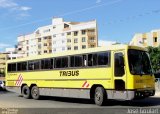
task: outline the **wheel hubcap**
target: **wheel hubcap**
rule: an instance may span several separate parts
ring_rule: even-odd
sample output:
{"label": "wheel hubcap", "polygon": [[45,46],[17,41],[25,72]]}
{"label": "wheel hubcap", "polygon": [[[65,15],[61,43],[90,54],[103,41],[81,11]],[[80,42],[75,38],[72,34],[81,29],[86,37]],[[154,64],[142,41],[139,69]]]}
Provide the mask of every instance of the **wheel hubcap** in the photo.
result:
{"label": "wheel hubcap", "polygon": [[38,95],[38,91],[35,89],[34,88],[32,92],[34,96],[37,96]]}
{"label": "wheel hubcap", "polygon": [[100,101],[101,97],[100,98],[100,93],[98,92],[96,92],[96,97],[97,101]]}
{"label": "wheel hubcap", "polygon": [[24,91],[25,96],[26,95],[28,94],[28,90],[26,88]]}

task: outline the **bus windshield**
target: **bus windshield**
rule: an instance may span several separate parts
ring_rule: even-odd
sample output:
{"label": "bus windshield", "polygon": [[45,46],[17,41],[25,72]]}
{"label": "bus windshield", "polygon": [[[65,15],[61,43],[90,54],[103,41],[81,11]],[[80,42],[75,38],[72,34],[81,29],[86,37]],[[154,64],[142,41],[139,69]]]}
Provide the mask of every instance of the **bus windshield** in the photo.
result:
{"label": "bus windshield", "polygon": [[128,53],[129,67],[131,74],[136,75],[148,75],[152,74],[152,70],[149,57],[148,53],[144,51],[130,49],[129,48]]}

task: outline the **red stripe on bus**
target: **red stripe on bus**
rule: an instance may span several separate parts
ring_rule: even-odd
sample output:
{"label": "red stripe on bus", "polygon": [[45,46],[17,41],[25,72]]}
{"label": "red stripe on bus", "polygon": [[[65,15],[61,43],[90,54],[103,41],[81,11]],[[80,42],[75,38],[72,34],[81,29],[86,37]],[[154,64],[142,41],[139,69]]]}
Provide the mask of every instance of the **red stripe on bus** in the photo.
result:
{"label": "red stripe on bus", "polygon": [[86,87],[89,87],[89,85],[88,83]]}
{"label": "red stripe on bus", "polygon": [[83,88],[87,82],[86,80],[82,86]]}

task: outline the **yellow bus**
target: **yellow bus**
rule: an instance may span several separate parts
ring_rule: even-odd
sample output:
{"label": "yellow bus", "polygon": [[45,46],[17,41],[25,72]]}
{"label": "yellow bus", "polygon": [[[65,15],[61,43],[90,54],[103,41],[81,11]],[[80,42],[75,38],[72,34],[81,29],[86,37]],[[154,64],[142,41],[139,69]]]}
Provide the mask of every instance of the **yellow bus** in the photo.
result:
{"label": "yellow bus", "polygon": [[130,100],[149,97],[155,95],[155,88],[154,77],[152,73],[152,69],[149,57],[147,51],[142,48],[133,46],[123,45],[115,45],[108,47],[100,47],[81,50],[75,51],[68,51],[59,53],[43,55],[32,57],[10,60],[7,62],[6,75],[6,87],[9,91],[13,91],[23,95],[24,98],[28,98],[39,99],[41,95],[50,96],[70,97],[77,98],[86,98],[93,99],[97,105],[103,105],[108,99],[123,100]]}

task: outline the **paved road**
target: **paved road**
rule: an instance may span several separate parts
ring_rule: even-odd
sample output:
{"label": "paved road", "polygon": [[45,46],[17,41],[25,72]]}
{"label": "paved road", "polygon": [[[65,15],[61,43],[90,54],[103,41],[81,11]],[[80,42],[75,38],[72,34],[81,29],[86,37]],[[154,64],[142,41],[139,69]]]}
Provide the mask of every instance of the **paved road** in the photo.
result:
{"label": "paved road", "polygon": [[[106,111],[110,111],[114,113],[118,112],[120,114],[120,112],[125,113],[123,112],[127,113],[128,109],[147,108],[160,108],[160,96],[159,98],[158,96],[138,101],[127,102],[125,101],[110,101],[106,106],[100,107],[95,105],[92,101],[85,99],[64,98],[56,97],[50,97],[44,96],[39,100],[28,99],[24,99],[24,98],[15,93],[10,92],[0,91],[0,107],[4,109],[7,108],[25,108],[24,110],[28,111],[29,110],[33,110],[34,108],[38,108],[38,111],[42,112],[45,111],[49,111],[51,108],[53,111],[53,108],[58,110],[56,111],[59,111],[66,110],[78,113],[85,111],[86,111],[89,113],[98,113],[102,112],[106,113]],[[44,111],[44,108],[48,108],[50,109],[45,109]],[[25,109],[27,108],[32,108],[30,109]],[[160,109],[158,110],[160,114]],[[91,111],[93,112],[90,112]],[[98,111],[100,112],[97,112]]]}

